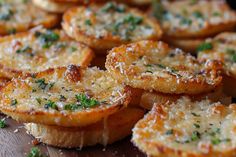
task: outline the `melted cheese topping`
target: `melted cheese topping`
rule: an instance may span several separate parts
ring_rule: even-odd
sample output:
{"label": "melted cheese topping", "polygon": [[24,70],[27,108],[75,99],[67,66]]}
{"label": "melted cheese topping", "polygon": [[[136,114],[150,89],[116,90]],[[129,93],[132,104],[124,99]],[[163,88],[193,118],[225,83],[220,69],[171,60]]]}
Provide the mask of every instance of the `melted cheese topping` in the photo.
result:
{"label": "melted cheese topping", "polygon": [[13,33],[20,31],[24,31],[32,27],[39,25],[43,25],[46,27],[51,27],[57,24],[57,15],[53,15],[43,11],[33,6],[30,0],[2,0],[0,3],[0,26],[2,30],[0,30],[1,35],[2,34],[6,34]]}
{"label": "melted cheese topping", "polygon": [[[109,71],[115,75],[117,75],[126,81],[129,85],[134,86],[138,88],[153,90],[164,92],[168,92],[168,93],[172,91],[177,92],[178,89],[169,89],[169,91],[162,91],[162,87],[165,86],[168,88],[172,83],[179,87],[183,82],[187,86],[192,82],[196,82],[200,84],[206,84],[212,86],[219,83],[219,76],[216,68],[218,63],[209,61],[205,62],[200,62],[196,59],[190,55],[186,54],[179,49],[172,49],[166,44],[162,42],[144,41],[143,41],[115,48],[111,50],[107,58],[106,66]],[[161,87],[157,86],[160,81],[164,82]],[[143,87],[142,81],[147,83]],[[141,84],[133,84],[138,81]],[[213,72],[215,68],[216,72]]]}
{"label": "melted cheese topping", "polygon": [[[162,16],[162,25],[165,31],[164,32],[169,36],[183,37],[202,36],[208,36],[229,29],[227,26],[233,24],[234,27],[236,23],[236,16],[235,12],[228,7],[225,1],[220,0],[210,1],[201,0],[197,1],[184,0],[182,1],[175,1],[173,2],[163,1],[163,6],[164,12]],[[220,25],[220,28],[216,28]]]}
{"label": "melted cheese topping", "polygon": [[145,16],[137,10],[131,9],[124,5],[110,2],[102,6],[92,5],[86,8],[82,7],[77,8],[76,15],[72,17],[70,21],[70,25],[74,28],[78,28],[80,32],[84,32],[84,34],[88,36],[92,36],[98,39],[109,38],[113,38],[112,40],[132,41],[149,38],[151,36],[159,36],[159,31],[152,25],[157,25],[156,23],[152,22]]}
{"label": "melted cheese topping", "polygon": [[67,37],[64,32],[60,31],[51,31],[41,30],[39,31],[20,34],[13,36],[2,38],[0,42],[0,64],[3,66],[2,69],[13,70],[17,72],[37,72],[51,68],[73,64],[84,66],[87,66],[92,58],[93,54],[91,49],[86,46],[82,44],[72,40]]}
{"label": "melted cheese topping", "polygon": [[222,61],[224,64],[224,69],[226,74],[235,78],[236,78],[236,33],[222,33],[209,42],[212,46],[212,49],[210,50],[206,50],[199,53],[198,54],[198,58],[203,59],[214,59]]}
{"label": "melted cheese topping", "polygon": [[[202,155],[207,156],[209,155],[224,156],[223,153],[226,152],[234,151],[236,147],[236,131],[235,133],[236,124],[234,119],[236,118],[235,109],[236,105],[234,104],[227,106],[217,103],[210,103],[209,100],[204,100],[197,102],[191,102],[190,98],[183,97],[176,102],[163,105],[156,105],[153,109],[144,119],[137,123],[133,131],[133,140],[135,144],[149,155],[157,156],[162,153],[168,156],[174,155],[175,156],[190,156],[192,155],[197,156]],[[163,148],[163,152],[161,152],[161,148]],[[174,154],[178,152],[178,155]]]}
{"label": "melted cheese topping", "polygon": [[15,79],[2,89],[1,100],[1,107],[2,111],[15,119],[25,122],[32,122],[51,125],[70,126],[82,126],[93,123],[123,108],[129,103],[130,95],[128,88],[110,77],[110,76],[107,72],[99,70],[95,68],[82,69],[76,66],[72,65],[65,68],[49,69],[49,70],[33,75],[22,80],[18,79]]}

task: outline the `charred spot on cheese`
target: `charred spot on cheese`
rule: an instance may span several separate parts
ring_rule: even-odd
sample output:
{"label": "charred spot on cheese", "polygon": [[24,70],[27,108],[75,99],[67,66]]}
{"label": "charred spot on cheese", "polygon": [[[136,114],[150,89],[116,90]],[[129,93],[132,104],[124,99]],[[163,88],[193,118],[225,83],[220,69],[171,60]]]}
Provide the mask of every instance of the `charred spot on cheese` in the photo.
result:
{"label": "charred spot on cheese", "polygon": [[50,30],[47,30],[47,31],[43,33],[43,32],[36,31],[35,33],[35,37],[37,37],[41,42],[43,48],[50,48],[53,44],[54,43],[60,39],[60,36],[56,33]]}

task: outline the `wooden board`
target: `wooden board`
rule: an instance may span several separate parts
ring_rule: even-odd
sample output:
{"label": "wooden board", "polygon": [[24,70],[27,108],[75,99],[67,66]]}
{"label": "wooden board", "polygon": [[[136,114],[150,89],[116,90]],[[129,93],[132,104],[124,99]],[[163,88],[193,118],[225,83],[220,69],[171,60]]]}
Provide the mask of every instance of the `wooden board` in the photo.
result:
{"label": "wooden board", "polygon": [[[60,149],[52,147],[42,144],[37,145],[37,146],[45,156],[46,155],[49,157],[145,157],[145,155],[140,152],[136,147],[134,147],[130,141],[130,137],[125,139],[114,144],[108,146],[104,148],[103,146],[98,146],[86,148],[81,149],[83,150],[69,149]],[[13,120],[7,117],[6,122],[8,126],[6,128],[0,129],[0,157],[27,157],[27,155],[34,146],[32,143],[34,140],[34,138],[27,134],[22,124],[20,124]],[[0,114],[0,118],[4,118],[4,116]]]}

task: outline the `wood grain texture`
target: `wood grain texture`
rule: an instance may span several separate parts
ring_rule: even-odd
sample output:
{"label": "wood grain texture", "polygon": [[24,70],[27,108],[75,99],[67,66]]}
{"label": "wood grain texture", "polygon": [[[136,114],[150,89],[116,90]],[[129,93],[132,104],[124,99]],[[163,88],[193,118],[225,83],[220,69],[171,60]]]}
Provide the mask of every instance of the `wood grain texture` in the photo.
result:
{"label": "wood grain texture", "polygon": [[[83,150],[69,149],[60,149],[52,147],[42,144],[37,145],[37,146],[45,156],[46,155],[49,157],[145,157],[145,155],[138,151],[138,149],[132,145],[131,141],[130,143],[130,138],[127,138],[114,144],[110,145],[105,148],[102,146],[97,146],[85,148],[81,149]],[[15,121],[7,117],[6,122],[8,126],[6,128],[0,129],[0,157],[27,157],[27,155],[34,146],[31,142],[35,139],[32,136],[28,135],[23,127],[23,125],[18,123]],[[0,114],[0,118],[3,118],[5,116],[1,115]]]}

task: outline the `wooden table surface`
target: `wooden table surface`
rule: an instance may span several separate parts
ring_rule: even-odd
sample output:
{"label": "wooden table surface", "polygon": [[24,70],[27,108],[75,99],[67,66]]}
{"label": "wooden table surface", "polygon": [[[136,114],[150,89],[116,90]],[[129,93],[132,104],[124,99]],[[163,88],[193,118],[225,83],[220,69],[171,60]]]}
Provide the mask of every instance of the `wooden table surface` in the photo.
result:
{"label": "wooden table surface", "polygon": [[[69,149],[71,150],[65,149],[60,149],[44,145],[45,144],[40,144],[36,146],[40,149],[43,154],[48,156],[49,157],[145,157],[145,155],[139,151],[136,147],[134,147],[130,141],[130,137],[127,138],[114,144],[108,146],[104,148],[103,146],[97,146],[86,148],[81,149],[83,150]],[[0,129],[0,157],[27,157],[27,156],[33,146],[32,142],[34,138],[27,134],[22,124],[17,123],[17,122],[7,117],[6,122],[8,126],[6,128]],[[0,115],[0,119],[1,118],[5,117],[2,115]]]}

